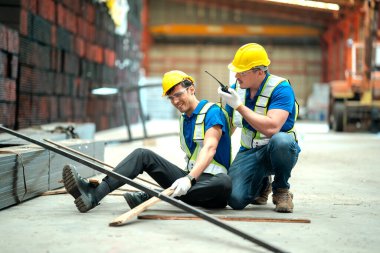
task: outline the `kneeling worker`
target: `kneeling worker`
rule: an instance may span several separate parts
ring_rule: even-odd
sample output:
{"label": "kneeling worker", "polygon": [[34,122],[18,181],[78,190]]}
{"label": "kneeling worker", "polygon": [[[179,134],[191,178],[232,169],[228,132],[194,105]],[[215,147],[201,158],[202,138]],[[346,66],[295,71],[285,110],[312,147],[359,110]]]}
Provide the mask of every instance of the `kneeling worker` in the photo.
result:
{"label": "kneeling worker", "polygon": [[[228,173],[232,179],[232,192],[228,204],[234,209],[242,209],[251,203],[265,204],[271,189],[267,177],[274,174],[274,180],[271,186],[273,191],[272,200],[276,206],[275,211],[288,213],[293,211],[293,194],[289,191],[290,185],[288,181],[291,175],[291,171],[297,162],[300,149],[294,127],[298,113],[298,107],[293,89],[287,79],[269,73],[268,67],[270,63],[266,50],[261,45],[254,43],[249,43],[239,48],[228,68],[235,73],[237,81],[226,93],[219,88],[218,92],[220,96],[228,105],[226,109],[232,118],[233,125],[242,128],[240,149],[235,158]],[[261,197],[261,202],[256,200]]]}

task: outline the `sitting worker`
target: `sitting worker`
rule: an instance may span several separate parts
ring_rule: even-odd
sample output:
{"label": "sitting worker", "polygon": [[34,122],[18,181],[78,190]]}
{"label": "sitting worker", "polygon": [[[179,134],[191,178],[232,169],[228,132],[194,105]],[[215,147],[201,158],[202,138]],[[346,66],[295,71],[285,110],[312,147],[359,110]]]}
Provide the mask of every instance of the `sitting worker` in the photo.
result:
{"label": "sitting worker", "polygon": [[[192,77],[179,70],[173,70],[164,74],[162,83],[163,95],[167,97],[175,108],[182,113],[180,117],[180,139],[181,147],[187,155],[187,165],[185,171],[150,150],[141,148],[136,149],[117,165],[114,171],[126,177],[133,179],[144,172],[148,173],[162,188],[174,188],[173,196],[191,205],[209,208],[224,208],[231,192],[231,179],[227,174],[231,161],[231,146],[229,122],[227,113],[219,106],[205,100],[199,101],[195,95],[195,83]],[[106,176],[98,186],[94,186],[80,176],[72,165],[66,165],[63,169],[63,179],[65,187],[70,194],[75,198],[74,202],[80,212],[86,212],[98,205],[101,200],[109,193],[121,186],[125,183],[114,178]],[[123,195],[131,209],[152,197],[144,192],[136,192]]]}
{"label": "sitting worker", "polygon": [[288,181],[291,176],[291,172],[297,161],[300,150],[294,128],[298,112],[298,105],[296,101],[294,92],[288,80],[281,77],[270,74],[268,68],[270,61],[266,51],[260,44],[250,43],[239,48],[228,68],[235,73],[236,83],[229,88],[228,93],[219,88],[218,92],[223,101],[227,103],[226,109],[233,121],[233,127],[242,127],[241,138],[241,146],[229,170],[232,181],[232,192],[228,204],[234,209],[242,209],[251,203],[265,204],[270,191],[268,177],[274,175],[272,186],[273,195],[272,202],[276,205],[275,212],[293,212],[293,195],[289,190],[290,186]]}

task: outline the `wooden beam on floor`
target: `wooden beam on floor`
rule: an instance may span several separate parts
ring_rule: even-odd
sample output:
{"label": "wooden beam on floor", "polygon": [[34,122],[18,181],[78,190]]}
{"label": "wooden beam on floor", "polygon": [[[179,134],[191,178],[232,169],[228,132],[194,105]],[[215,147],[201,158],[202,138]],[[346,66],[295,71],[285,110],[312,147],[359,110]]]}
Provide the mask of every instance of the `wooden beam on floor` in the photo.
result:
{"label": "wooden beam on floor", "polygon": [[[302,219],[280,218],[274,218],[252,217],[248,217],[228,216],[215,216],[213,217],[218,218],[225,221],[231,221],[252,222],[269,222],[290,223],[310,223],[312,222],[308,219]],[[153,220],[201,220],[200,218],[195,216],[167,215],[141,215],[137,217],[139,218],[137,219]]]}
{"label": "wooden beam on floor", "polygon": [[[153,197],[148,200],[135,207],[129,211],[119,216],[109,223],[109,226],[119,226],[124,225],[128,223],[133,220],[135,220],[138,215],[143,212],[151,206],[152,206],[161,200],[157,197]],[[170,188],[166,188],[161,194],[164,194],[169,196],[173,194],[174,190]]]}

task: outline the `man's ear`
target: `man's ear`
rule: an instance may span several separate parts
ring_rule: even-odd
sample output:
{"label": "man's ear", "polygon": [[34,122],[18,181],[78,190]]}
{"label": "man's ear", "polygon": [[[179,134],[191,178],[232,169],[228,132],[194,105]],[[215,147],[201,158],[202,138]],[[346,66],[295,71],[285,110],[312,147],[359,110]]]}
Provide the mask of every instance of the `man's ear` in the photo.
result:
{"label": "man's ear", "polygon": [[195,93],[195,89],[194,85],[191,85],[189,88],[190,91],[193,96]]}

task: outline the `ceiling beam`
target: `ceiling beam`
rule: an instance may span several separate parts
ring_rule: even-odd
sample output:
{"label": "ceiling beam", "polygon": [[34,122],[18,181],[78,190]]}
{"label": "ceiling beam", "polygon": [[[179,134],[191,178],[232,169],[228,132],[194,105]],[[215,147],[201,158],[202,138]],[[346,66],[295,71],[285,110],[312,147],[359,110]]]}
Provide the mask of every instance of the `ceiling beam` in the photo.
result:
{"label": "ceiling beam", "polygon": [[161,25],[151,26],[150,29],[152,36],[184,37],[194,37],[198,36],[205,37],[245,37],[249,36],[278,37],[319,37],[321,33],[320,29],[301,26],[277,25],[217,25],[195,24],[167,24],[165,25]]}
{"label": "ceiling beam", "polygon": [[300,6],[296,7],[289,5],[261,0],[237,0],[233,1],[227,0],[172,0],[175,2],[190,4],[201,7],[224,9],[228,9],[232,11],[239,11],[243,13],[247,13],[266,18],[280,19],[285,21],[298,22],[304,24],[325,27],[332,22],[337,19],[337,13],[332,11],[320,11],[319,9],[302,7]]}

